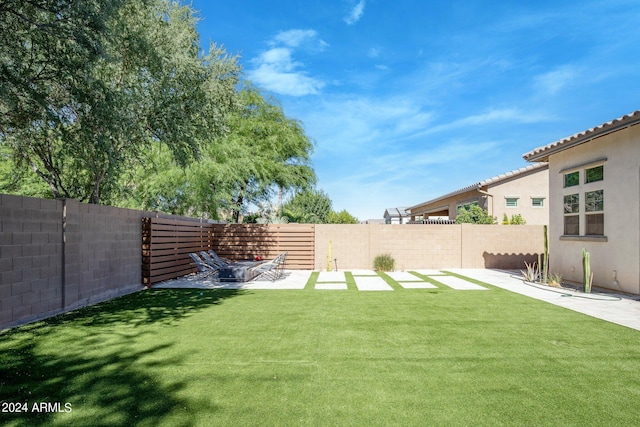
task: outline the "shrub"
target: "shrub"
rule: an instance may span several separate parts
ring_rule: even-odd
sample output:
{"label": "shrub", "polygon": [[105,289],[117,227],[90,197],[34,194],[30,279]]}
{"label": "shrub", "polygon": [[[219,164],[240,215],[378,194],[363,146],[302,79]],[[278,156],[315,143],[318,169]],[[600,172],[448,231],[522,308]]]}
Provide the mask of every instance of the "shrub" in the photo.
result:
{"label": "shrub", "polygon": [[375,257],[373,265],[375,271],[395,271],[395,261],[393,257],[389,254],[383,254]]}
{"label": "shrub", "polygon": [[459,211],[456,217],[456,223],[459,224],[463,223],[482,224],[497,224],[497,220],[496,217],[490,215],[484,210],[478,206],[474,205],[467,209],[463,209]]}

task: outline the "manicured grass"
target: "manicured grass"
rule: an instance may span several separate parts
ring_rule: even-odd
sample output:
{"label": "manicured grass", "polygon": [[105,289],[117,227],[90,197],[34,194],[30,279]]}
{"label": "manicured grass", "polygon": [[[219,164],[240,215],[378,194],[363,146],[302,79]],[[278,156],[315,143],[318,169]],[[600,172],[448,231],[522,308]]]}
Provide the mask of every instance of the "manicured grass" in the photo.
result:
{"label": "manicured grass", "polygon": [[351,289],[344,291],[250,291],[150,290],[0,334],[0,401],[5,402],[71,402],[71,413],[23,414],[0,413],[0,424],[27,426],[39,425],[252,426],[298,425],[435,426],[563,425],[640,426],[640,332],[491,287],[488,291],[454,291],[446,288],[384,292],[361,292]]}

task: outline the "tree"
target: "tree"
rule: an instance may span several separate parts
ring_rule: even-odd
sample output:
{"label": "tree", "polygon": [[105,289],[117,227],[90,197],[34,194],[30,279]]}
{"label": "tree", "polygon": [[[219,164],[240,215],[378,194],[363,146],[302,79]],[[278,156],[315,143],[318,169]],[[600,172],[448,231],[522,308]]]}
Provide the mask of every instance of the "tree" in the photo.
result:
{"label": "tree", "polygon": [[307,223],[319,223],[323,224],[328,222],[332,209],[332,203],[328,195],[323,190],[308,190],[297,192],[291,199],[284,204],[283,209],[283,213],[290,218],[290,222]]}
{"label": "tree", "polygon": [[[9,94],[0,109],[16,111],[0,122],[0,143],[10,148],[16,166],[29,169],[47,183],[54,197],[71,197],[94,203],[113,201],[118,194],[121,174],[140,161],[144,152],[153,144],[165,144],[177,163],[184,166],[199,156],[202,144],[220,136],[226,131],[225,116],[235,105],[239,69],[234,58],[226,57],[223,50],[212,46],[208,56],[200,55],[195,27],[196,19],[191,8],[163,0],[125,0],[113,2],[109,13],[102,14],[102,2],[82,2],[84,14],[72,12],[77,2],[45,0],[41,2],[4,2],[10,6],[8,10],[0,4],[0,22],[9,24],[26,42],[10,40],[9,49],[21,43],[22,49],[10,54],[0,47],[0,71],[11,78],[0,90]],[[65,37],[83,26],[88,19],[96,33],[80,31],[77,43],[72,37],[70,46],[61,50],[56,47],[66,43]],[[17,77],[23,70],[28,77],[24,82]],[[25,71],[22,63],[30,64]],[[46,4],[42,8],[32,4]]]}
{"label": "tree", "polygon": [[456,223],[459,224],[463,223],[482,224],[497,224],[497,219],[494,217],[489,215],[487,211],[476,205],[472,205],[467,209],[461,209],[458,213],[456,217]]}
{"label": "tree", "polygon": [[[280,191],[301,190],[310,186],[315,180],[315,175],[310,165],[310,154],[313,147],[299,123],[286,117],[280,106],[272,99],[266,99],[254,87],[246,86],[238,95],[241,107],[230,114],[228,122],[229,132],[224,138],[209,141],[204,145],[201,158],[184,169],[173,160],[168,148],[153,147],[143,165],[138,166],[126,185],[129,190],[126,205],[130,207],[161,210],[172,213],[217,218],[230,219],[238,223],[248,204],[259,205],[264,204]],[[274,212],[265,217],[272,218],[281,217],[279,204]]]}
{"label": "tree", "polygon": [[328,220],[328,224],[357,224],[359,223],[358,219],[345,210],[342,210],[339,212],[332,211],[329,215]]}
{"label": "tree", "polygon": [[233,218],[237,223],[247,204],[255,204],[269,199],[277,192],[294,191],[307,189],[316,182],[316,176],[310,164],[310,156],[313,150],[313,145],[299,122],[286,116],[281,106],[274,98],[266,97],[256,88],[247,83],[240,93],[241,109],[230,118],[231,131],[223,143],[212,150],[211,156],[229,179],[225,182],[218,182],[218,188],[222,189],[228,194],[224,199],[225,207],[233,213]]}

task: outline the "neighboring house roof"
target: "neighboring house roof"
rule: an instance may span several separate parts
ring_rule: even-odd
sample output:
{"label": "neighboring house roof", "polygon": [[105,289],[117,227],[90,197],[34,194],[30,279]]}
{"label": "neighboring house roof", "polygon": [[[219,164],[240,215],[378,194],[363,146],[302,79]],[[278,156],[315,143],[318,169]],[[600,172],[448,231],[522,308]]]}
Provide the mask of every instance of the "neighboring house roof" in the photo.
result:
{"label": "neighboring house roof", "polygon": [[567,149],[605,135],[640,123],[640,109],[634,112],[578,133],[533,150],[522,155],[526,161],[536,162],[547,162],[550,155],[554,154]]}
{"label": "neighboring house roof", "polygon": [[416,205],[408,208],[409,211],[424,205],[432,204],[437,202],[469,191],[482,189],[484,187],[496,184],[506,180],[511,179],[530,172],[544,169],[548,167],[548,163],[535,163],[525,167],[495,176],[481,181],[446,194],[436,198]]}
{"label": "neighboring house roof", "polygon": [[397,217],[402,218],[410,215],[406,212],[407,208],[405,207],[398,207],[396,208],[387,208],[385,211],[385,217],[389,216],[390,217]]}

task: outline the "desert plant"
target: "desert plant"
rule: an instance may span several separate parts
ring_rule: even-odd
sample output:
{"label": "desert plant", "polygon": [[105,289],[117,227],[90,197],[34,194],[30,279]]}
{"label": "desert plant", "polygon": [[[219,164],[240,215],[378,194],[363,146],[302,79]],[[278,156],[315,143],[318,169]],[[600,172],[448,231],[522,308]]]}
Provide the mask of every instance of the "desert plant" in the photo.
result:
{"label": "desert plant", "polygon": [[537,281],[539,277],[539,273],[538,268],[535,262],[534,262],[530,264],[526,262],[525,261],[526,270],[521,270],[522,275],[525,281],[531,282],[535,282]]}
{"label": "desert plant", "polygon": [[558,287],[560,287],[562,282],[562,278],[561,274],[557,273],[553,273],[548,275],[548,282],[549,286]]}
{"label": "desert plant", "polygon": [[375,257],[373,264],[374,271],[395,271],[395,259],[389,254],[383,254]]}
{"label": "desert plant", "polygon": [[504,213],[503,216],[502,224],[504,225],[508,225],[510,224],[509,219],[506,213]]}
{"label": "desert plant", "polygon": [[548,265],[549,265],[548,239],[548,229],[547,225],[544,225],[543,229],[544,237],[544,257],[543,262],[544,262],[542,270],[542,279],[543,283],[546,283],[548,278],[547,279],[549,269]]}
{"label": "desert plant", "polygon": [[583,278],[584,292],[589,293],[591,292],[591,286],[593,278],[593,274],[590,268],[590,253],[584,248],[582,253],[583,273]]}

